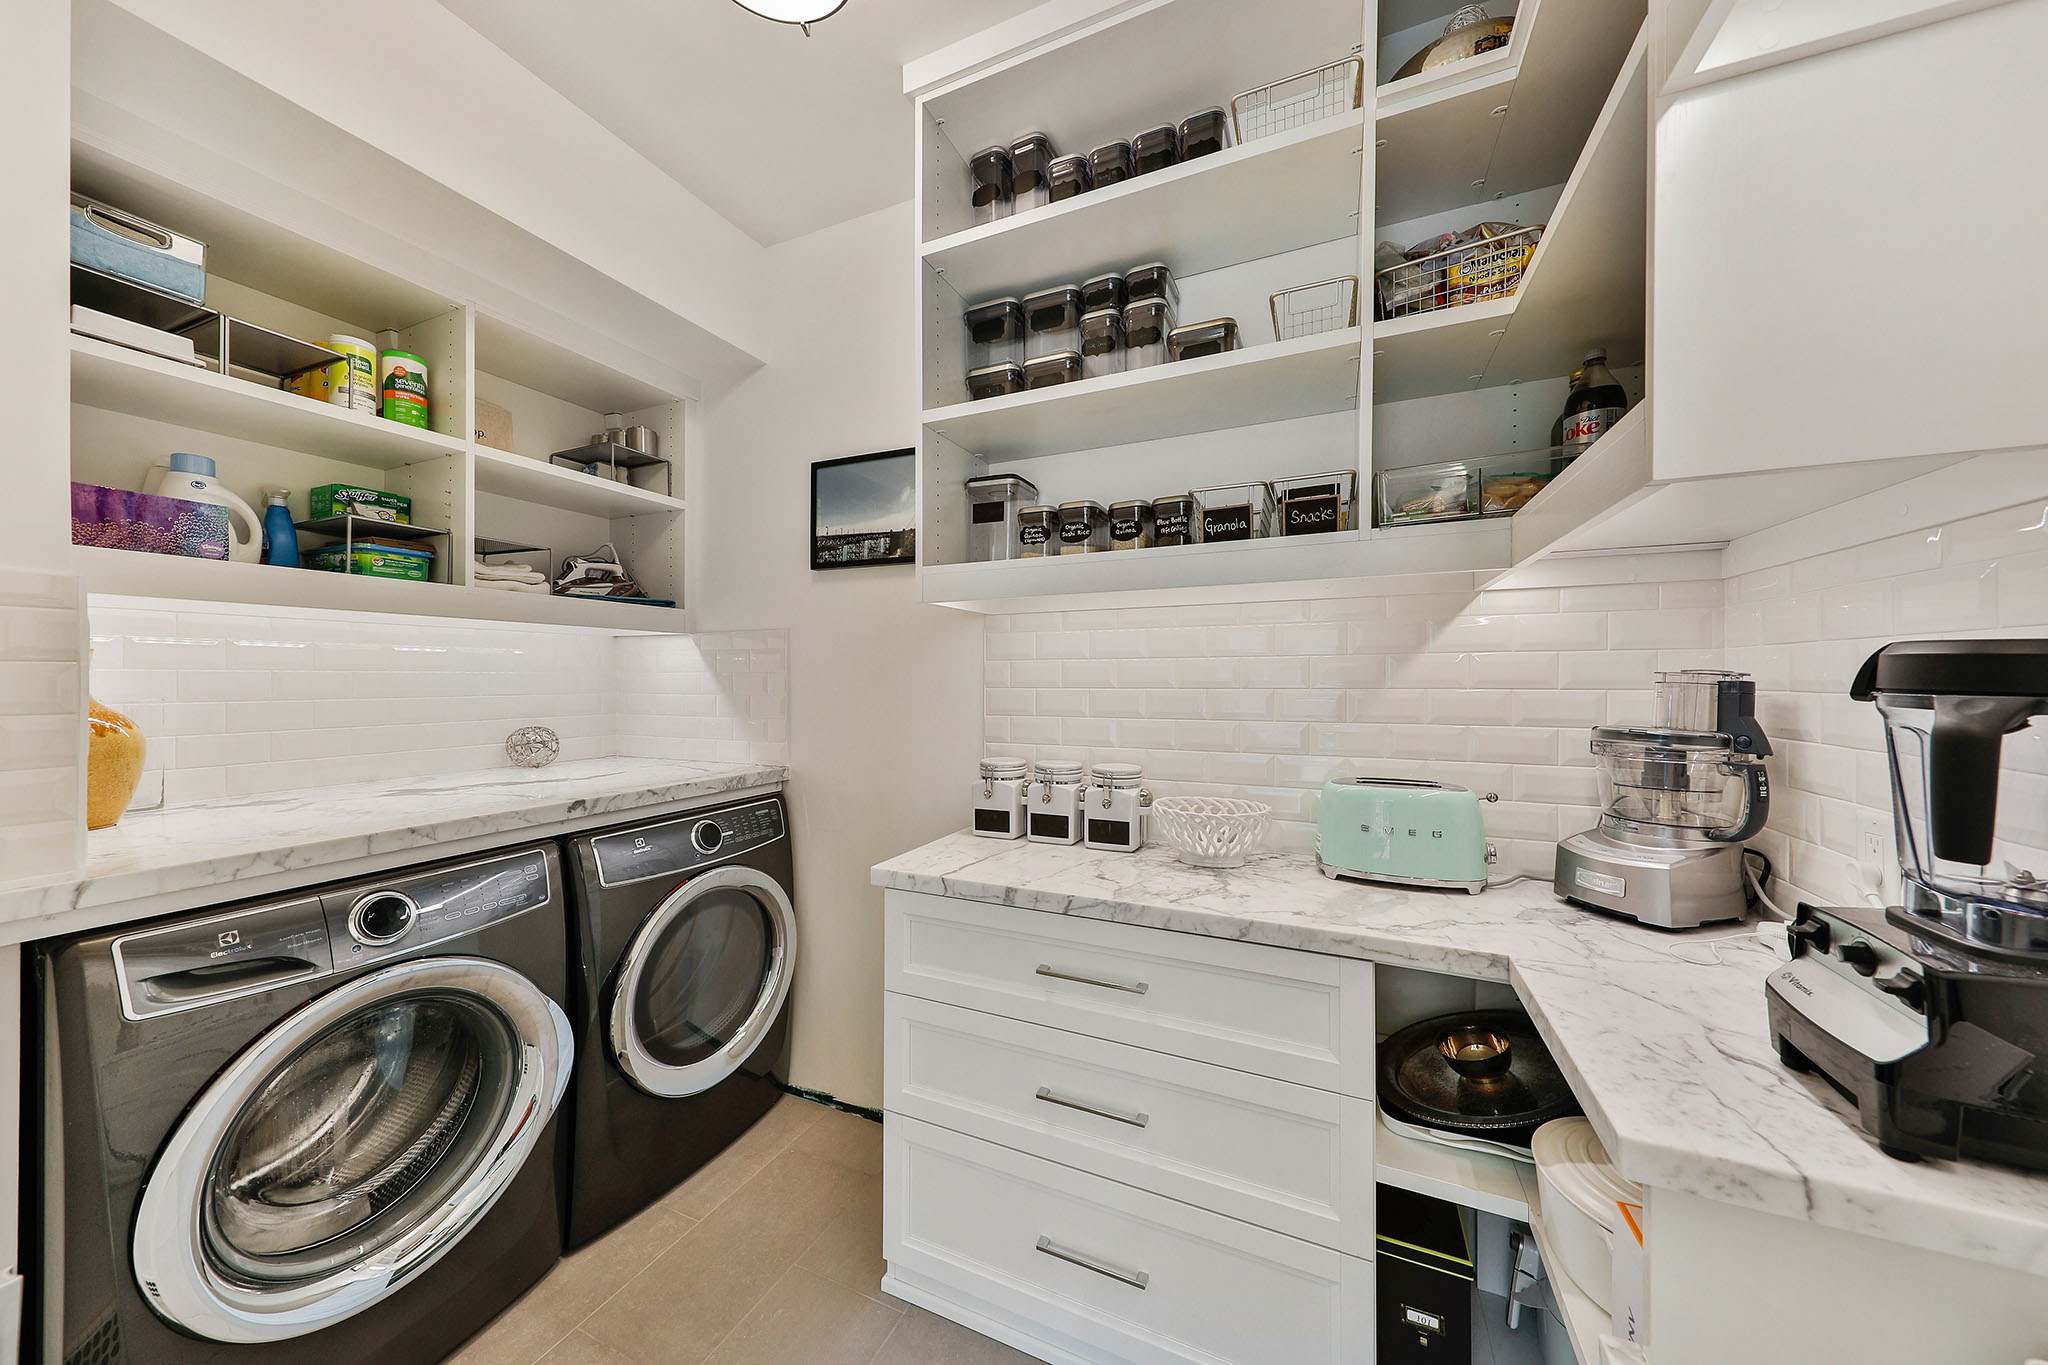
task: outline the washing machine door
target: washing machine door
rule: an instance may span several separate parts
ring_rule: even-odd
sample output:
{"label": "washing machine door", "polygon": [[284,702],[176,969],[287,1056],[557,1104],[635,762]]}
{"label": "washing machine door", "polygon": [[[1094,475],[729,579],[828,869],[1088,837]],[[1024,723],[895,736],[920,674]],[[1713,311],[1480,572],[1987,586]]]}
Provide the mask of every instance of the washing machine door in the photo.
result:
{"label": "washing machine door", "polygon": [[194,1336],[229,1343],[276,1341],[315,1332],[379,1302],[450,1250],[487,1211],[526,1161],[563,1094],[573,1057],[571,1025],[561,1009],[527,978],[503,964],[479,958],[444,957],[407,961],[363,976],[310,1001],[237,1056],[198,1097],[159,1155],[140,1200],[131,1256],[138,1281],[157,1313]]}
{"label": "washing machine door", "polygon": [[684,1097],[704,1091],[738,1070],[766,1039],[787,997],[794,966],[796,935],[795,911],[781,885],[751,867],[725,866],[693,878],[675,890],[647,916],[623,954],[614,979],[608,1019],[609,1039],[617,1065],[637,1086],[659,1097]]}

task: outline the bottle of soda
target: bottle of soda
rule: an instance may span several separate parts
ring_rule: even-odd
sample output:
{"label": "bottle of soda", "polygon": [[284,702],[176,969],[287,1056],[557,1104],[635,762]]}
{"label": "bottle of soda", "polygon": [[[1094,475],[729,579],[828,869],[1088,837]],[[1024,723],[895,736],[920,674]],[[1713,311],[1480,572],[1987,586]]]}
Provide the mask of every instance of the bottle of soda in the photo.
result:
{"label": "bottle of soda", "polygon": [[1564,409],[1559,441],[1566,459],[1582,453],[1621,418],[1627,410],[1626,392],[1607,368],[1604,347],[1588,349],[1579,381],[1573,386]]}
{"label": "bottle of soda", "polygon": [[[1553,448],[1560,446],[1563,440],[1564,414],[1561,412],[1558,418],[1554,420],[1549,437],[1548,445]],[[1570,373],[1568,384],[1568,394],[1578,388],[1582,381],[1584,370],[1575,367]]]}

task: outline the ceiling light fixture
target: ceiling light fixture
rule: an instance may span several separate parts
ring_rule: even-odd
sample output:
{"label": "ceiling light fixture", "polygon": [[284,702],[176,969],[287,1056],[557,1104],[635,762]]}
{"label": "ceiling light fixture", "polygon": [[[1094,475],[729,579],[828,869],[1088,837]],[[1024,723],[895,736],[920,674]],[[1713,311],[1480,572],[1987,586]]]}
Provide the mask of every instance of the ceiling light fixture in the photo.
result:
{"label": "ceiling light fixture", "polygon": [[761,17],[780,23],[796,25],[809,37],[811,24],[832,16],[845,6],[846,0],[733,0],[741,7]]}

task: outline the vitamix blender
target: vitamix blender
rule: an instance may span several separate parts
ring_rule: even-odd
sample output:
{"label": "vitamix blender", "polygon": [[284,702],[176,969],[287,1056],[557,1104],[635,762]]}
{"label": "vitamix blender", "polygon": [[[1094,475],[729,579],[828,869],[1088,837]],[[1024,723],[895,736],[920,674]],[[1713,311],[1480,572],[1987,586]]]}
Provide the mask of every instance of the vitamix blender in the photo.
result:
{"label": "vitamix blender", "polygon": [[1595,727],[1591,735],[1604,808],[1596,828],[1571,836],[1559,843],[1553,884],[1558,895],[1579,905],[1624,915],[1661,928],[1679,929],[1742,917],[1746,909],[1742,844],[1763,829],[1770,808],[1765,759],[1773,750],[1754,716],[1755,685],[1746,674],[1708,669],[1657,673],[1657,724],[1650,727]]}
{"label": "vitamix blender", "polygon": [[2048,639],[1899,642],[1879,651],[1861,668],[1850,695],[1876,702],[1886,724],[1904,904],[1887,910],[1802,906],[1788,932],[1794,960],[1767,978],[1769,1015],[1780,1058],[1794,1070],[1817,1070],[1857,1106],[1859,1123],[1893,1157],[1975,1156],[2048,1170]]}

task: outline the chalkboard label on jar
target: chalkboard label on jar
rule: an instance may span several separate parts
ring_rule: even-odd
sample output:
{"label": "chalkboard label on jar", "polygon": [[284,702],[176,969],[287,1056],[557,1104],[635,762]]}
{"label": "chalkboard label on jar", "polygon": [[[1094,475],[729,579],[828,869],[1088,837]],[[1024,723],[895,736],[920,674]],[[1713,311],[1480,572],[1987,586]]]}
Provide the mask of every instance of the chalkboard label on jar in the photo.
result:
{"label": "chalkboard label on jar", "polygon": [[1190,515],[1186,510],[1161,513],[1155,511],[1155,543],[1161,545],[1176,545],[1186,543],[1189,537]]}
{"label": "chalkboard label on jar", "polygon": [[1337,495],[1333,492],[1291,497],[1282,503],[1282,535],[1309,534],[1342,530],[1342,515],[1340,501]]}
{"label": "chalkboard label on jar", "polygon": [[1088,521],[1080,519],[1062,520],[1060,528],[1060,539],[1063,544],[1086,544],[1091,538],[1092,528]]}
{"label": "chalkboard label on jar", "polygon": [[1103,820],[1091,818],[1086,821],[1085,838],[1090,844],[1110,846],[1116,848],[1126,848],[1134,842],[1130,822],[1115,820]]}
{"label": "chalkboard label on jar", "polygon": [[1049,540],[1049,528],[1042,522],[1025,522],[1019,529],[1019,543],[1028,546],[1044,545]]}
{"label": "chalkboard label on jar", "polygon": [[1071,817],[1033,812],[1028,816],[1028,831],[1030,835],[1043,839],[1065,840],[1070,838],[1071,824]]}
{"label": "chalkboard label on jar", "polygon": [[1202,541],[1207,542],[1245,540],[1253,538],[1250,504],[1216,508],[1203,508],[1201,515]]}
{"label": "chalkboard label on jar", "polygon": [[977,832],[1009,835],[1012,829],[1011,818],[1012,812],[1007,809],[994,809],[977,807],[974,817],[974,827]]}
{"label": "chalkboard label on jar", "polygon": [[972,523],[976,525],[998,524],[1004,521],[1006,504],[1001,501],[985,501],[974,503],[972,509]]}
{"label": "chalkboard label on jar", "polygon": [[1125,518],[1112,518],[1110,525],[1110,536],[1113,541],[1135,541],[1140,538],[1142,531],[1142,524],[1139,518],[1133,516]]}

